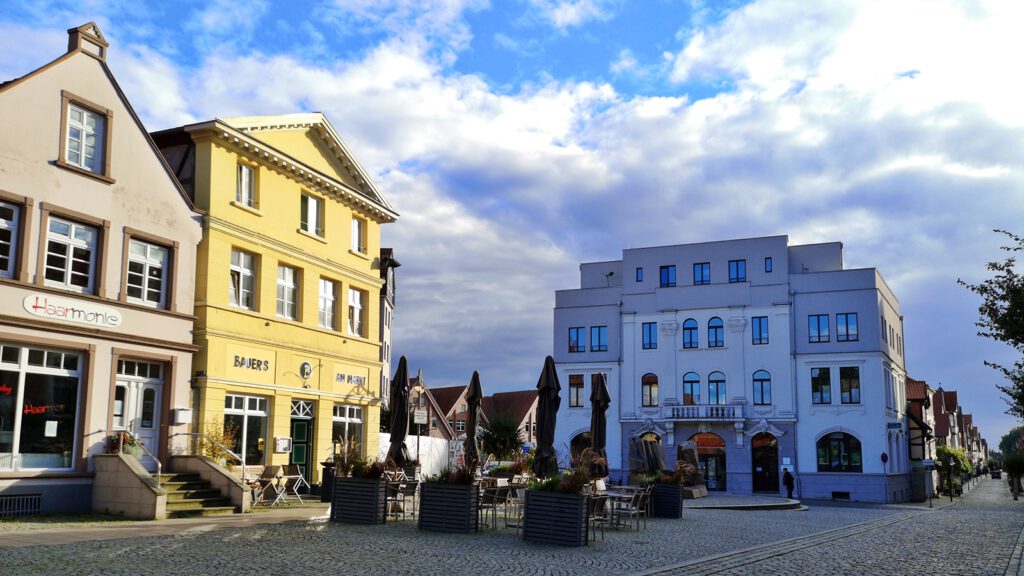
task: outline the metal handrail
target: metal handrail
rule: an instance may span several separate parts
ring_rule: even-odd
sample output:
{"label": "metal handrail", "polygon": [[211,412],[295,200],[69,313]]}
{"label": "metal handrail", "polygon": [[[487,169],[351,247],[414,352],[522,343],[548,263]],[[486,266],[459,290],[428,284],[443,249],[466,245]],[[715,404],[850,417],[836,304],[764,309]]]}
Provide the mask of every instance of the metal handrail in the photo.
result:
{"label": "metal handrail", "polygon": [[124,454],[123,448],[124,434],[129,436],[135,441],[137,446],[142,448],[142,450],[156,462],[157,470],[156,479],[157,487],[160,487],[160,481],[162,470],[162,463],[144,444],[135,434],[126,429],[117,429],[110,431],[113,433],[117,433],[118,443],[118,452]]}
{"label": "metal handrail", "polygon": [[[242,478],[243,482],[247,482],[247,470],[244,457],[237,455],[230,449],[219,442],[202,433],[194,432],[179,432],[172,435],[171,437],[184,436],[188,436],[197,440],[202,439],[213,444],[239,462],[240,462],[242,470]],[[199,450],[193,445],[193,453],[195,454]]]}

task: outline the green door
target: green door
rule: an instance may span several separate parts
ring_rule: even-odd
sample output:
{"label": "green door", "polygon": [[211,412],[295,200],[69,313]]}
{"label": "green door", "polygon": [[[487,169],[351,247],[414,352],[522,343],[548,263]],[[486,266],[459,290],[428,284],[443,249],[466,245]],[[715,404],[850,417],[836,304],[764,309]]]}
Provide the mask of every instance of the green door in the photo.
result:
{"label": "green door", "polygon": [[[289,460],[291,464],[297,464],[300,472],[307,483],[312,483],[309,472],[310,468],[310,459],[312,451],[312,443],[310,435],[312,428],[312,419],[291,419],[292,452]],[[304,485],[299,491],[303,493],[307,491]]]}

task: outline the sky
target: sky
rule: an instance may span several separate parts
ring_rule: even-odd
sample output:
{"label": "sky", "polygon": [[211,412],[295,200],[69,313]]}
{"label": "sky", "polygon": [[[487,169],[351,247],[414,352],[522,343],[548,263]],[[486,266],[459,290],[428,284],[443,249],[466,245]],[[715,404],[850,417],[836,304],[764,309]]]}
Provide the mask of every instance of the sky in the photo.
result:
{"label": "sky", "polygon": [[955,283],[986,279],[985,262],[1004,258],[996,228],[1024,233],[1024,87],[1019,75],[1024,4],[1016,1],[914,1],[492,0],[318,0],[283,2],[80,0],[73,2],[0,0],[0,79],[18,77],[64,53],[68,28],[95,20],[111,45],[107,62],[149,131],[217,117],[319,111],[324,112],[401,217],[381,233],[400,261],[393,348],[433,386],[465,384],[477,369],[487,392],[534,387],[545,355],[552,353],[554,290],[579,287],[579,262],[620,259],[623,249],[783,234],[794,244],[841,240],[847,268],[877,267],[902,303],[908,375],[957,391],[991,448],[1014,425],[995,386],[1002,381],[982,360],[1012,363],[1011,348],[976,336],[978,298]]}

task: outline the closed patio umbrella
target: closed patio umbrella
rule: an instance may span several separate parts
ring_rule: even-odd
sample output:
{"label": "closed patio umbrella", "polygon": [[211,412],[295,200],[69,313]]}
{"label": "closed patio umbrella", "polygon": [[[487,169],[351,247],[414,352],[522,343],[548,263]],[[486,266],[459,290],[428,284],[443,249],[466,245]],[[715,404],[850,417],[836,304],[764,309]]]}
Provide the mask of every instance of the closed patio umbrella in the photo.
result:
{"label": "closed patio umbrella", "polygon": [[608,474],[606,447],[606,411],[611,401],[604,374],[602,373],[593,387],[590,399],[592,411],[591,418],[591,446],[597,456],[605,462],[592,464],[590,472],[593,478],[605,478]]}
{"label": "closed patio umbrella", "polygon": [[478,411],[483,398],[483,394],[481,386],[478,372],[474,370],[467,395],[467,408],[468,412],[466,436],[464,443],[464,450],[466,467],[470,470],[474,470],[479,462],[480,458],[477,443]]}
{"label": "closed patio umbrella", "polygon": [[409,382],[406,357],[402,356],[390,387],[390,397],[389,401],[390,419],[389,431],[390,435],[390,445],[387,458],[392,461],[396,467],[403,468],[409,459],[407,448],[405,444],[409,423],[409,392],[410,386]]}
{"label": "closed patio umbrella", "polygon": [[555,429],[557,414],[560,404],[560,387],[553,358],[547,355],[537,386],[538,394],[537,423],[537,448],[532,467],[534,474],[539,477],[544,478],[552,476],[558,472],[557,454],[554,448]]}

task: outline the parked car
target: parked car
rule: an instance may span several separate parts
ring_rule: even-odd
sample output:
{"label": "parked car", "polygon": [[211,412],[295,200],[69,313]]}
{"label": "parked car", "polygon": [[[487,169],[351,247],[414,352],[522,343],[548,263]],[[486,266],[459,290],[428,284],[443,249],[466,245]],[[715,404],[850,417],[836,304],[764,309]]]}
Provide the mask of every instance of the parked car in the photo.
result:
{"label": "parked car", "polygon": [[994,479],[1001,479],[1001,470],[997,469],[992,469],[990,473],[991,473],[991,478]]}

